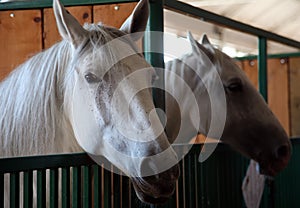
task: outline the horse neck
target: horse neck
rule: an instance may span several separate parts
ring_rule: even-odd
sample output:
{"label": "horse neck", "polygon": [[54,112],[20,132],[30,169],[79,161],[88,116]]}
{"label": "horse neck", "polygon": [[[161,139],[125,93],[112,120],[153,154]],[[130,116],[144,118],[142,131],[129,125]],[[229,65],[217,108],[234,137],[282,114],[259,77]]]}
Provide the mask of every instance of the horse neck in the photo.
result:
{"label": "horse neck", "polygon": [[[63,116],[64,115],[62,106],[64,93],[62,88],[63,84],[62,76],[66,73],[64,70],[68,57],[68,48],[60,43],[45,51],[36,55],[20,66],[6,79],[0,85],[0,89],[1,93],[0,98],[0,151],[0,155],[5,156],[12,156],[53,153],[64,151],[65,140],[72,136],[68,123]],[[60,61],[61,57],[67,57],[63,64]]]}
{"label": "horse neck", "polygon": [[[198,133],[206,134],[208,130],[209,124],[209,102],[207,96],[207,92],[200,79],[195,74],[191,69],[187,68],[187,66],[177,59],[171,61],[166,64],[165,77],[165,85],[166,89],[172,95],[166,94],[166,110],[167,118],[166,131],[168,136],[173,142],[176,137],[178,137],[180,142],[188,142]],[[195,97],[196,103],[191,101],[190,97],[184,88],[183,84],[188,84],[188,86]],[[189,62],[189,66],[195,70],[197,66],[197,62],[192,63],[188,60],[185,61],[185,63]],[[181,106],[179,110],[179,108],[175,101],[172,97],[180,98],[181,102]],[[195,127],[193,123],[193,119],[200,119],[199,127]],[[183,80],[179,82],[175,79],[174,79],[173,73],[175,73]],[[181,128],[180,134],[178,135],[180,128]],[[180,126],[184,125],[184,127]]]}

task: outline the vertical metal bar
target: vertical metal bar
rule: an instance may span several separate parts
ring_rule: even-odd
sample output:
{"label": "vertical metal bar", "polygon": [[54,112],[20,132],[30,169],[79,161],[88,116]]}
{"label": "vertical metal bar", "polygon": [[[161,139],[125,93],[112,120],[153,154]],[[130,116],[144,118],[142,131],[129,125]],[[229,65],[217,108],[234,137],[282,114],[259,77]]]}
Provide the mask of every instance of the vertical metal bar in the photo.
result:
{"label": "vertical metal bar", "polygon": [[89,180],[90,180],[88,167],[87,166],[83,166],[82,169],[83,173],[82,178],[83,176],[83,191],[82,195],[83,205],[82,207],[84,208],[88,208],[89,206],[89,193],[90,195]]}
{"label": "vertical metal bar", "polygon": [[80,171],[81,168],[79,167],[72,167],[72,207],[75,208],[81,207],[81,202],[80,204],[81,198],[81,190],[80,181],[81,176]]}
{"label": "vertical metal bar", "polygon": [[51,169],[50,172],[50,208],[54,208],[58,207],[58,169]]}
{"label": "vertical metal bar", "polygon": [[101,178],[99,174],[99,167],[98,165],[94,165],[92,166],[93,170],[93,179],[94,177],[93,182],[93,207],[95,208],[100,207],[100,201],[99,192],[100,188]]}
{"label": "vertical metal bar", "polygon": [[62,187],[62,195],[61,193],[62,199],[62,207],[65,208],[70,207],[70,169],[68,167],[64,167],[60,170],[62,170],[62,183],[61,181]]}
{"label": "vertical metal bar", "polygon": [[[157,68],[164,68],[163,37],[162,33],[164,30],[163,6],[164,2],[161,0],[151,0],[150,3],[150,15],[144,40],[145,56],[146,60],[153,66]],[[156,70],[159,79],[156,83],[156,88],[153,89],[153,95],[155,106],[160,109],[165,110],[165,100],[164,91],[159,89],[164,89],[164,74],[162,70]],[[164,117],[158,111],[158,114],[163,124],[165,123]],[[160,53],[154,53],[158,51]],[[156,33],[152,32],[156,31]]]}
{"label": "vertical metal bar", "polygon": [[33,172],[31,171],[25,171],[23,176],[24,184],[23,188],[24,202],[24,208],[27,208],[32,207],[33,199]]}
{"label": "vertical metal bar", "polygon": [[182,167],[181,171],[182,179],[182,190],[181,188],[182,194],[182,203],[180,207],[186,208],[187,207],[186,200],[187,202],[186,197],[186,183],[185,185],[186,179],[185,165],[185,161],[183,158],[181,162],[182,166],[180,167]]}
{"label": "vertical metal bar", "polygon": [[[259,54],[258,58],[259,70],[259,90],[262,95],[266,101],[267,103],[268,101],[268,86],[267,60],[267,39],[264,37],[259,37]],[[267,185],[269,190],[268,189],[269,195],[269,201],[268,199],[269,207],[271,208],[275,207],[274,200],[275,202],[275,185],[273,180],[271,180],[267,179],[266,182]]]}
{"label": "vertical metal bar", "polygon": [[258,56],[258,76],[259,90],[262,95],[265,99],[266,101],[268,100],[267,95],[268,90],[267,87],[268,82],[267,81],[267,39],[264,37],[259,37],[258,40],[259,53]]}
{"label": "vertical metal bar", "polygon": [[38,170],[37,173],[37,207],[39,208],[46,207],[46,171],[45,169],[43,170]]}
{"label": "vertical metal bar", "polygon": [[126,176],[122,176],[121,185],[122,183],[121,189],[122,207],[126,208],[127,207],[131,207],[130,200],[130,196],[131,198],[130,193],[131,193],[130,184],[131,183],[128,177]]}
{"label": "vertical metal bar", "polygon": [[198,200],[201,198],[198,198],[198,191],[199,193],[198,186],[198,178],[200,174],[198,174],[198,167],[196,167],[200,165],[200,163],[198,161],[199,154],[194,154],[192,155],[193,159],[194,166],[193,169],[190,171],[193,171],[194,181],[193,185],[195,190],[195,195],[194,193],[195,200],[194,198],[195,202],[195,207],[200,207]]}
{"label": "vertical metal bar", "polygon": [[10,176],[10,208],[14,208],[19,206],[19,173],[11,173]]}
{"label": "vertical metal bar", "polygon": [[112,177],[113,177],[113,206],[116,207],[121,207],[122,202],[121,199],[121,176],[119,172],[118,174],[119,170],[113,167],[114,169]]}
{"label": "vertical metal bar", "polygon": [[4,175],[2,172],[0,175],[0,207],[4,207]]}
{"label": "vertical metal bar", "polygon": [[107,170],[104,168],[103,168],[104,170],[103,172],[104,176],[103,174],[104,179],[103,184],[104,182],[104,190],[103,194],[104,198],[103,199],[104,203],[104,207],[111,207],[111,172]]}

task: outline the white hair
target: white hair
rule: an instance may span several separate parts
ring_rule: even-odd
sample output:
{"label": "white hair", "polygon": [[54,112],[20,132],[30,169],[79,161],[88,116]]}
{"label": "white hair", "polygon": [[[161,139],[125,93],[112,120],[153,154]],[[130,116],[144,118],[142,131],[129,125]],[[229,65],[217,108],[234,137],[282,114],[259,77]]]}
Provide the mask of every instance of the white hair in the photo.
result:
{"label": "white hair", "polygon": [[[72,78],[70,69],[74,58],[72,52],[72,46],[67,41],[63,40],[43,52],[37,54],[14,70],[0,85],[0,156],[14,156],[51,153],[79,150],[77,143],[74,138],[72,130],[69,123],[65,118],[64,113],[65,100],[64,96],[67,91],[72,89]],[[99,47],[99,44],[108,42],[112,38],[123,35],[116,29],[110,28],[106,28],[101,25],[88,24],[84,28],[90,31],[90,36],[79,51],[83,51],[88,50],[87,46],[94,48]],[[113,54],[109,53],[106,58],[113,58]]]}

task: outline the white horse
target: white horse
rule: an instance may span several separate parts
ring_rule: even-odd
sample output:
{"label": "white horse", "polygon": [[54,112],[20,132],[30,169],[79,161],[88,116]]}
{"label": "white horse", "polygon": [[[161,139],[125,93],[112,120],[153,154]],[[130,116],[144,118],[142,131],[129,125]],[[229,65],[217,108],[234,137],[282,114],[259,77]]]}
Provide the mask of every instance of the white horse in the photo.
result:
{"label": "white horse", "polygon": [[175,183],[179,174],[176,155],[169,143],[154,107],[150,88],[152,77],[156,75],[154,70],[138,52],[132,38],[136,40],[141,38],[141,34],[131,36],[126,34],[144,32],[148,18],[148,0],[140,1],[131,15],[125,22],[120,29],[113,28],[102,25],[88,24],[82,27],[74,17],[66,11],[58,0],[53,0],[53,7],[58,28],[63,40],[43,52],[39,53],[14,70],[0,85],[0,156],[4,157],[82,151],[82,149],[89,153],[92,157],[102,155],[129,176],[132,180],[137,194],[142,201],[152,203],[164,202],[174,191]]}
{"label": "white horse", "polygon": [[[166,63],[165,79],[166,97],[166,106],[167,122],[166,131],[171,143],[175,142],[180,143],[186,143],[199,132],[211,138],[220,139],[224,142],[229,144],[236,150],[248,157],[253,159],[259,163],[261,173],[266,175],[273,176],[286,167],[291,155],[291,145],[288,137],[282,126],[271,111],[262,97],[251,83],[244,72],[236,65],[234,60],[219,50],[213,47],[206,36],[204,35],[201,44],[194,40],[190,32],[188,36],[192,49],[192,53],[185,55],[179,59],[172,60]],[[200,118],[199,122],[194,122]]]}

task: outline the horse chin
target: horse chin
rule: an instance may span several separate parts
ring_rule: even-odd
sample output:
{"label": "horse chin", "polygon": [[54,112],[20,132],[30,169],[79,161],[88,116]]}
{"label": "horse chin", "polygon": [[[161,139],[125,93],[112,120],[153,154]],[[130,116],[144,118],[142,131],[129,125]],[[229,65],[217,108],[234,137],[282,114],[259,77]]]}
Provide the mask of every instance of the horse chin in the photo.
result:
{"label": "horse chin", "polygon": [[260,174],[264,175],[270,178],[272,178],[274,177],[285,168],[288,164],[288,160],[289,162],[288,158],[287,160],[283,160],[272,162],[267,161],[263,162],[259,162],[259,170]]}
{"label": "horse chin", "polygon": [[131,178],[134,186],[135,191],[139,199],[143,202],[149,204],[163,204],[167,202],[168,200],[173,194],[175,190],[175,182],[165,181],[159,181],[151,183],[150,182],[146,182],[144,179],[135,177],[137,178]]}

